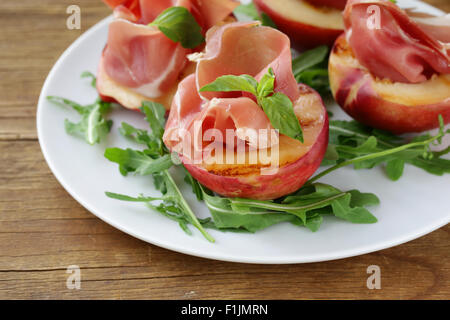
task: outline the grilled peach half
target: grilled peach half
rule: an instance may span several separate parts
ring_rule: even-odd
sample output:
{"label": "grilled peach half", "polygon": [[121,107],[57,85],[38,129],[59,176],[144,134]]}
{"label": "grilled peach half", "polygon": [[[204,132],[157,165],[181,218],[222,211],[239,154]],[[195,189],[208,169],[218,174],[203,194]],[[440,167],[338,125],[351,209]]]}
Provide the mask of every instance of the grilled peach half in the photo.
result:
{"label": "grilled peach half", "polygon": [[[301,187],[312,175],[320,165],[325,154],[328,143],[329,128],[327,112],[320,96],[313,90],[305,85],[300,85],[301,96],[294,106],[294,110],[302,126],[304,137],[304,143],[280,134],[277,152],[268,149],[268,155],[278,154],[277,168],[268,170],[265,175],[261,173],[272,164],[260,162],[260,158],[256,156],[258,162],[251,164],[247,160],[252,158],[249,153],[254,151],[246,151],[245,162],[241,164],[227,163],[225,159],[219,163],[218,162],[195,164],[182,157],[183,164],[195,179],[210,189],[221,195],[229,197],[238,197],[264,200],[277,198],[295,191]],[[239,155],[235,154],[234,159]]]}
{"label": "grilled peach half", "polygon": [[358,121],[375,128],[386,130],[395,133],[419,132],[439,127],[438,114],[442,115],[445,123],[450,123],[450,74],[436,74],[426,81],[421,83],[401,83],[375,77],[357,61],[343,34],[336,41],[331,53],[329,63],[329,73],[331,90],[336,101],[348,114]]}
{"label": "grilled peach half", "polygon": [[344,28],[341,10],[331,7],[326,7],[314,5],[304,0],[255,0],[254,2],[259,11],[266,13],[275,23],[279,29],[290,37],[292,44],[295,48],[300,50],[309,49],[323,44],[332,46],[336,38],[343,32]]}
{"label": "grilled peach half", "polygon": [[106,102],[115,102],[120,104],[127,109],[138,110],[141,106],[143,101],[153,101],[164,105],[166,109],[170,109],[171,102],[176,92],[179,82],[187,76],[194,72],[195,68],[195,64],[190,61],[180,74],[177,83],[174,84],[172,88],[159,98],[149,98],[136,92],[132,89],[124,86],[111,78],[106,71],[103,64],[103,56],[100,60],[97,72],[97,80],[96,84],[97,90],[101,99]]}

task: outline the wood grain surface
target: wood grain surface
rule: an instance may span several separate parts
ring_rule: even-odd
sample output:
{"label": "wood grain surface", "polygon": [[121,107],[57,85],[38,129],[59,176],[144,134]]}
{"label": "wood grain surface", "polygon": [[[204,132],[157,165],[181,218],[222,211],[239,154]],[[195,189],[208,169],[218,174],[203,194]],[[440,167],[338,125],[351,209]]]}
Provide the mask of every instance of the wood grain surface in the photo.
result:
{"label": "wood grain surface", "polygon": [[[88,28],[111,13],[99,0],[1,0],[0,6],[0,299],[80,299],[84,298],[103,299],[206,299],[264,299],[268,298],[287,299],[398,299],[446,299],[450,298],[450,225],[414,241],[386,250],[353,258],[321,263],[298,265],[252,265],[220,262],[197,258],[165,250],[138,240],[119,231],[103,222],[87,211],[71,198],[55,179],[44,160],[36,137],[35,118],[37,100],[43,83],[51,67],[66,48]],[[66,7],[74,3],[81,7],[82,30],[67,30],[66,25]],[[367,275],[366,270],[369,265],[380,265],[382,290],[369,290],[366,286]],[[69,290],[66,286],[68,265],[80,265],[82,280],[80,290]],[[434,5],[450,13],[450,0],[427,0]]]}

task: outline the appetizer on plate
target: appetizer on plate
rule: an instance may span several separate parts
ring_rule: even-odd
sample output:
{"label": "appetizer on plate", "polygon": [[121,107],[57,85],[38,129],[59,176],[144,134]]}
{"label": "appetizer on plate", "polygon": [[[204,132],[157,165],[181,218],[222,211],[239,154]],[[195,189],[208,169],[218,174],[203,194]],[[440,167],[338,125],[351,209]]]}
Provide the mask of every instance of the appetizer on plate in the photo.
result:
{"label": "appetizer on plate", "polygon": [[294,47],[301,50],[308,49],[321,45],[326,45],[331,46],[339,35],[343,32],[344,28],[342,17],[342,11],[344,8],[347,0],[254,0],[255,4],[259,10],[267,14],[274,22],[280,30],[287,34],[290,38]]}
{"label": "appetizer on plate", "polygon": [[[184,231],[191,235],[188,225],[194,225],[209,242],[215,240],[205,229],[242,232],[255,232],[283,221],[317,231],[325,216],[332,215],[353,223],[374,223],[378,220],[365,208],[380,203],[376,195],[355,190],[344,191],[318,181],[335,170],[351,165],[356,169],[370,169],[383,165],[388,178],[395,181],[402,176],[406,164],[413,165],[435,175],[450,173],[450,160],[444,158],[450,151],[449,147],[437,151],[431,148],[443,143],[443,137],[450,132],[444,129],[444,122],[450,122],[449,19],[403,11],[387,0],[349,0],[345,9],[345,33],[336,40],[327,69],[328,47],[322,46],[303,52],[292,61],[290,39],[286,34],[268,25],[274,25],[251,5],[240,7],[260,21],[235,22],[231,15],[237,3],[229,0],[167,0],[106,1],[115,11],[96,77],[88,71],[81,76],[92,78],[91,85],[97,88],[101,98],[85,106],[61,97],[47,96],[48,100],[60,105],[70,106],[80,114],[80,122],[65,121],[66,132],[82,137],[91,145],[98,143],[111,131],[113,121],[107,118],[114,101],[130,109],[142,110],[151,132],[122,121],[120,134],[140,145],[140,149],[107,147],[104,156],[110,161],[118,164],[120,173],[152,176],[154,188],[162,194],[135,197],[108,191],[105,196],[118,200],[145,203],[148,207],[177,222]],[[303,0],[287,1],[257,0],[260,8],[270,15],[268,8],[277,8],[281,13],[303,18],[292,26],[301,28],[286,31],[300,36],[299,40],[321,39],[314,28],[304,28],[304,17],[313,12],[320,22],[328,21],[326,15],[339,15],[345,1],[316,1],[315,4],[335,6],[331,11],[314,9]],[[172,175],[179,164],[197,199],[205,203],[212,216],[202,219],[192,210]],[[336,101],[351,115],[369,127],[355,121],[330,120],[319,92],[328,95],[330,85]],[[435,136],[427,133],[410,138],[397,136],[390,132],[419,131],[440,126]],[[283,22],[272,13],[273,20],[283,29]],[[313,176],[320,165],[328,167]]]}
{"label": "appetizer on plate", "polygon": [[179,81],[192,72],[194,68],[188,60],[187,55],[202,48],[203,36],[209,28],[228,19],[234,8],[240,3],[230,0],[179,0],[175,1],[163,0],[104,0],[114,11],[114,21],[110,23],[107,42],[98,68],[97,83],[98,92],[104,101],[116,101],[125,107],[131,109],[138,109],[144,100],[159,102],[168,108]]}
{"label": "appetizer on plate", "polygon": [[411,16],[392,2],[385,0],[364,1],[360,0],[349,0],[344,12],[345,32],[336,41],[329,60],[329,74],[331,87],[335,100],[350,116],[367,125],[396,133],[417,132],[439,127],[438,115],[442,115],[445,123],[450,123],[450,16],[432,17],[415,14]]}
{"label": "appetizer on plate", "polygon": [[[196,72],[182,81],[174,98],[166,127],[164,140],[169,149],[178,152],[187,170],[201,183],[221,195],[259,199],[273,199],[295,191],[304,184],[319,166],[325,153],[328,140],[328,117],[321,98],[317,92],[305,85],[297,85],[292,72],[289,38],[281,32],[254,22],[243,23],[239,22],[213,28],[208,32],[205,52],[198,56]],[[289,136],[282,133],[287,129],[279,124],[294,128]],[[280,129],[280,135],[270,133],[273,128]],[[208,135],[210,130],[216,130],[214,138]],[[236,148],[240,141],[246,149]],[[268,161],[264,161],[262,153],[267,154]],[[295,138],[297,133],[302,135],[300,140]],[[261,85],[267,93],[261,94]],[[225,137],[228,129],[231,135]],[[242,155],[242,161],[237,160]]]}

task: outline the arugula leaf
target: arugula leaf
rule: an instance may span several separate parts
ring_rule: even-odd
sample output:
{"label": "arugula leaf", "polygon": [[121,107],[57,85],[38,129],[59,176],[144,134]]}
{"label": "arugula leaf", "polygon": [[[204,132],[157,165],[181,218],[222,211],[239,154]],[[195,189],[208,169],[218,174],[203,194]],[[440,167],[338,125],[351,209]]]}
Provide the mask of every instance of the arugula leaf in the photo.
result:
{"label": "arugula leaf", "polygon": [[149,26],[155,26],[170,39],[175,42],[180,42],[183,47],[186,48],[193,49],[200,45],[204,40],[201,27],[199,25],[192,14],[184,7],[170,7],[162,12]]}
{"label": "arugula leaf", "polygon": [[294,112],[293,105],[289,98],[281,92],[274,92],[275,75],[272,68],[269,68],[268,72],[262,77],[259,83],[251,75],[227,75],[219,77],[213,82],[202,87],[199,91],[202,92],[208,91],[221,92],[232,92],[241,91],[253,94],[269,119],[273,127],[279,130],[280,133],[303,142],[303,133],[299,121]]}
{"label": "arugula leaf", "polygon": [[329,48],[326,46],[320,46],[304,52],[297,57],[292,62],[292,67],[295,78],[298,82],[303,83],[313,88],[322,95],[328,95],[330,91],[328,72],[328,58]]}
{"label": "arugula leaf", "polygon": [[94,88],[96,88],[96,76],[90,72],[89,71],[85,71],[81,74],[81,78],[91,78],[91,86]]}
{"label": "arugula leaf", "polygon": [[145,152],[129,149],[109,148],[105,150],[104,156],[109,160],[118,164],[120,168],[120,172],[124,175],[130,172],[140,175],[146,175],[159,172],[165,170],[169,169],[173,164],[171,158],[169,154],[154,159],[146,154]]}
{"label": "arugula leaf", "polygon": [[313,49],[304,52],[292,61],[292,67],[294,75],[297,76],[303,72],[324,62],[328,55],[329,50],[327,46],[320,46]]}
{"label": "arugula leaf", "polygon": [[[123,123],[119,131],[125,136],[140,144],[146,145],[146,149],[141,151],[129,149],[111,148],[106,149],[105,156],[108,160],[119,164],[119,170],[124,176],[130,172],[141,175],[152,175],[154,180],[155,187],[162,193],[162,197],[148,197],[140,196],[135,198],[110,192],[106,192],[107,196],[117,200],[139,202],[145,202],[148,207],[177,222],[186,233],[191,234],[187,224],[191,224],[199,230],[208,241],[214,242],[214,240],[204,228],[204,225],[211,226],[211,221],[198,219],[181,193],[168,170],[173,166],[170,153],[164,145],[162,138],[164,131],[165,117],[164,119],[165,110],[164,106],[153,102],[143,102],[141,110],[146,116],[146,120],[149,124],[152,131],[150,133],[145,130],[135,128],[127,123]],[[154,200],[160,204],[153,204]]]}
{"label": "arugula leaf", "polygon": [[262,25],[274,28],[278,28],[274,22],[267,14],[263,12],[260,15],[253,2],[248,3],[250,4],[242,4],[237,7],[236,8],[233,12],[233,14],[237,17],[239,21],[249,21],[257,20],[261,21]]}
{"label": "arugula leaf", "polygon": [[162,139],[164,132],[165,119],[164,116],[166,112],[164,106],[158,103],[148,101],[144,101],[140,109],[146,116],[145,120],[149,123],[153,133],[158,139]]}
{"label": "arugula leaf", "polygon": [[386,173],[391,180],[395,181],[399,179],[403,174],[405,163],[406,162],[402,159],[393,159],[386,162]]}
{"label": "arugula leaf", "polygon": [[104,102],[99,99],[98,98],[94,104],[83,106],[77,103],[61,97],[51,96],[47,96],[47,100],[55,104],[72,107],[75,110],[81,115],[81,120],[77,123],[72,122],[67,119],[65,121],[65,129],[68,134],[78,136],[84,138],[86,142],[92,145],[99,143],[102,138],[108,134],[112,126],[112,120],[107,120],[103,117],[111,110],[111,103]]}
{"label": "arugula leaf", "polygon": [[289,222],[298,226],[304,226],[314,232],[318,230],[323,220],[322,215],[333,214],[338,217],[354,223],[375,223],[376,219],[365,207],[379,204],[379,200],[375,195],[354,190],[343,192],[329,185],[318,183],[301,188],[293,194],[274,200],[257,200],[237,198],[227,198],[219,196],[202,186],[186,171],[186,178],[196,194],[201,193],[197,198],[204,201],[208,208],[218,229],[243,229],[249,232],[255,232],[282,222]]}
{"label": "arugula leaf", "polygon": [[[87,105],[81,105],[78,103],[62,97],[52,96],[47,96],[46,99],[56,105],[63,107],[71,107],[81,115],[81,120],[77,123],[72,122],[65,118],[65,129],[68,134],[82,138],[91,145],[98,143],[109,133],[113,123],[111,120],[107,120],[103,117],[111,110],[111,103],[102,101],[99,97],[93,104]],[[95,89],[96,81],[96,77],[91,73],[86,71],[81,74],[81,78],[92,78],[91,84]]]}
{"label": "arugula leaf", "polygon": [[355,169],[371,168],[385,163],[387,176],[392,180],[398,180],[403,174],[404,165],[408,163],[423,169],[430,173],[437,175],[442,175],[446,173],[450,173],[450,160],[441,157],[449,153],[450,147],[438,152],[431,151],[431,145],[439,145],[445,135],[450,133],[450,130],[445,131],[442,115],[439,119],[440,126],[438,134],[434,136],[427,134],[416,136],[413,140],[408,142],[406,139],[385,131],[373,129],[363,125],[355,121],[346,121],[336,120],[330,122],[330,136],[329,141],[331,148],[335,150],[338,155],[338,159],[333,161],[327,159],[326,164],[334,163],[333,167],[329,168],[321,173],[310,179],[310,183],[315,181],[327,174],[335,170],[344,166],[353,164]]}

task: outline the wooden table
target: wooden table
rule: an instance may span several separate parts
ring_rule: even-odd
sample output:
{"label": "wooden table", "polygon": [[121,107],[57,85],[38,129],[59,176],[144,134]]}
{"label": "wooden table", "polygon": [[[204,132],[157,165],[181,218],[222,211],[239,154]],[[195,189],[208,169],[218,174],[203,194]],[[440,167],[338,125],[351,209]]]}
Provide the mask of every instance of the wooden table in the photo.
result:
{"label": "wooden table", "polygon": [[[59,56],[77,37],[110,12],[99,0],[43,0],[38,3],[34,0],[1,0],[0,6],[0,298],[60,299],[75,298],[110,298],[216,299],[247,299],[256,298],[299,299],[410,298],[450,299],[450,225],[412,242],[379,252],[337,261],[299,265],[250,265],[206,260],[169,251],[140,241],[109,226],[81,207],[57,182],[43,159],[37,139],[35,125],[36,105],[40,90],[47,74]],[[66,26],[66,7],[77,3],[82,9],[82,30],[68,30]],[[366,288],[367,267],[374,264],[381,267],[382,290],[370,290]],[[82,274],[81,290],[68,290],[66,286],[68,265],[80,265]],[[450,13],[450,0],[427,0],[433,4]]]}

